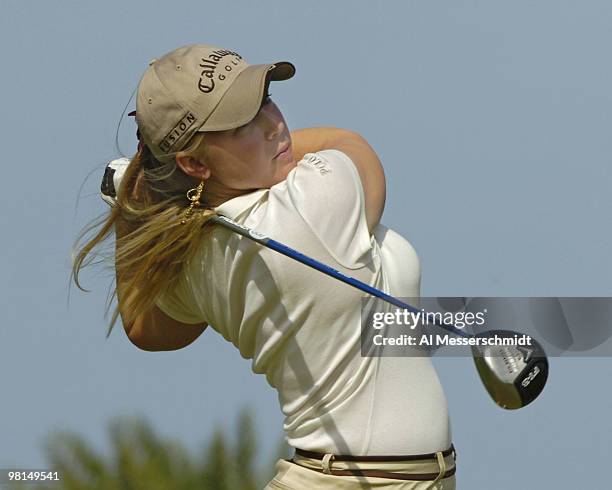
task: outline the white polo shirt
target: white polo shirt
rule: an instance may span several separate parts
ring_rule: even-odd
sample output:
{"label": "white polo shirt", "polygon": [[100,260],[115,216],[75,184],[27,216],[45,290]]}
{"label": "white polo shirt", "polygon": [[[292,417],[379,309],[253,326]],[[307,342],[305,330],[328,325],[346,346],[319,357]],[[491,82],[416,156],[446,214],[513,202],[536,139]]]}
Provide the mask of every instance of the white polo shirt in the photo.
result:
{"label": "white polo shirt", "polygon": [[[252,371],[265,375],[269,384],[277,390],[281,409],[285,417],[284,428],[289,445],[307,450],[340,454],[381,455],[429,453],[449,448],[451,439],[446,399],[430,359],[426,357],[362,357],[360,347],[361,300],[368,296],[356,289],[221,227],[216,227],[204,240],[195,257],[186,267],[175,288],[159,297],[156,304],[172,318],[187,323],[205,322],[238,348],[242,356],[252,360]],[[348,156],[336,149],[306,155],[280,184],[226,201],[216,209],[219,213],[389,294],[402,297],[418,297],[420,293],[420,266],[415,250],[402,236],[380,224],[370,237],[366,224],[363,188],[356,168]]]}

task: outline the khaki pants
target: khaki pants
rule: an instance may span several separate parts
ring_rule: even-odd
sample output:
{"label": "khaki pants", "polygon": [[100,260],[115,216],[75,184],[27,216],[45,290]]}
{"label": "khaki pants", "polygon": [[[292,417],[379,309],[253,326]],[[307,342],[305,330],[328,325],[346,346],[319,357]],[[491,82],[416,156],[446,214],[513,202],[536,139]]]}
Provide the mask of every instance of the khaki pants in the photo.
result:
{"label": "khaki pants", "polygon": [[[436,453],[437,458],[424,460],[395,462],[375,462],[364,463],[333,461],[327,463],[320,460],[295,456],[294,461],[279,459],[276,464],[276,475],[263,490],[305,490],[326,489],[349,490],[383,489],[387,490],[456,490],[455,475],[442,478],[443,474],[455,467],[455,458],[453,454],[443,457],[441,453]],[[341,476],[330,474],[330,470],[362,470],[373,470],[400,473],[405,476],[428,473],[437,474],[436,480],[411,480],[365,476]]]}

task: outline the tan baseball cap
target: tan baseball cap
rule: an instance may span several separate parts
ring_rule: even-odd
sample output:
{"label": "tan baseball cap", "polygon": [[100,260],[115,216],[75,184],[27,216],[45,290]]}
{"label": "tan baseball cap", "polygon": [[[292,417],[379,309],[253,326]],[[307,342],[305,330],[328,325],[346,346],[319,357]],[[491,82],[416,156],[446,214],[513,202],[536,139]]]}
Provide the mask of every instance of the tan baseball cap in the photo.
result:
{"label": "tan baseball cap", "polygon": [[141,136],[156,158],[161,161],[170,161],[197,131],[220,131],[240,127],[253,119],[259,111],[268,82],[290,79],[295,73],[295,66],[287,61],[270,64],[249,65],[237,52],[209,45],[195,44],[182,47],[151,61],[138,86],[136,104],[136,118]]}

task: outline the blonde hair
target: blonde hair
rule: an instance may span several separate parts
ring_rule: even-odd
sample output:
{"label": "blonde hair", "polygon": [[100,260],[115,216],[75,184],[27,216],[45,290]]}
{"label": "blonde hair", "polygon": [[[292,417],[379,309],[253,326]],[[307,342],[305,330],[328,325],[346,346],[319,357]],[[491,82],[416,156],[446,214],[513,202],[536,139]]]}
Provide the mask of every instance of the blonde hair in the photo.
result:
{"label": "blonde hair", "polygon": [[[187,191],[199,184],[198,180],[184,173],[174,162],[164,163],[157,160],[145,145],[131,160],[123,176],[114,207],[102,219],[94,220],[87,225],[78,236],[73,247],[73,259],[71,277],[79,289],[89,292],[80,286],[79,277],[80,270],[91,263],[97,254],[93,251],[112,234],[113,228],[120,233],[115,243],[115,261],[116,279],[115,286],[107,303],[106,314],[115,296],[122,303],[115,308],[108,328],[107,338],[121,313],[124,325],[129,325],[142,313],[150,308],[160,293],[173,286],[183,268],[195,254],[201,241],[212,229],[207,220],[216,213],[200,199],[202,210],[194,212],[186,224],[180,224],[189,205],[186,195]],[[196,133],[189,142],[185,151],[188,155],[207,159],[204,133]],[[97,229],[95,236],[81,245],[86,235]]]}

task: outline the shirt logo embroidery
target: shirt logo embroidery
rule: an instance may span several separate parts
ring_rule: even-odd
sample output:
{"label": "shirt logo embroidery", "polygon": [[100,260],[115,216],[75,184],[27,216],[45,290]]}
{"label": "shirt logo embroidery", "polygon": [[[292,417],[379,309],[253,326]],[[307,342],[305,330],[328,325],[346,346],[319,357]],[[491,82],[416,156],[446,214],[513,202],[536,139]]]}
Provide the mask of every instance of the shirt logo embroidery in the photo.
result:
{"label": "shirt logo embroidery", "polygon": [[308,163],[318,169],[320,174],[323,175],[328,174],[326,173],[331,173],[331,171],[327,166],[327,162],[323,161],[321,158],[316,155],[313,154],[306,159],[306,163]]}

